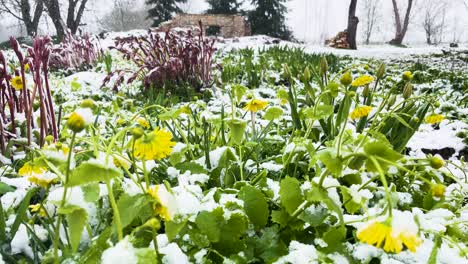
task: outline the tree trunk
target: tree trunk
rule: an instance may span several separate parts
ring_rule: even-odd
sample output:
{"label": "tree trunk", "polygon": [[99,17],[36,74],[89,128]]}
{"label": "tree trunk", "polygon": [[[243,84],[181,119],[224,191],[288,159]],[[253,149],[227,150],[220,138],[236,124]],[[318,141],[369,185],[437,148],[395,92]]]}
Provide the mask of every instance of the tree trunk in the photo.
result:
{"label": "tree trunk", "polygon": [[67,27],[61,16],[59,2],[58,4],[58,0],[45,0],[44,4],[46,5],[48,13],[53,23],[56,30],[57,37],[60,41],[64,38]]}
{"label": "tree trunk", "polygon": [[408,3],[404,21],[403,20],[403,25],[402,23],[396,0],[392,0],[393,7],[395,20],[396,33],[394,39],[393,39],[388,43],[395,45],[401,45],[406,34],[408,28],[413,2],[413,0],[408,0]]}
{"label": "tree trunk", "polygon": [[[88,0],[81,0],[81,2],[78,0],[69,0],[68,14],[67,17],[67,27],[70,29],[71,33],[76,34],[80,25],[82,16],[84,12],[85,7]],[[78,10],[76,10],[78,2],[79,3]],[[75,13],[76,11],[76,15],[75,17]]]}
{"label": "tree trunk", "polygon": [[349,8],[348,20],[347,33],[347,41],[350,46],[350,49],[357,49],[356,38],[357,28],[359,21],[358,17],[356,17],[356,14],[357,0],[351,0]]}

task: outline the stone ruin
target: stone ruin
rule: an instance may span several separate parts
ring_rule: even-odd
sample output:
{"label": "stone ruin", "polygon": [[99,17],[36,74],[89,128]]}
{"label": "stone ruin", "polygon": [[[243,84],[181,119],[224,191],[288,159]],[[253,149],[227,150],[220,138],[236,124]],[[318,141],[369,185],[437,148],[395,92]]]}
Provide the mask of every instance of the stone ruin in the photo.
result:
{"label": "stone ruin", "polygon": [[217,36],[227,38],[242,37],[251,35],[251,29],[246,17],[239,15],[222,15],[200,14],[179,14],[171,20],[163,23],[157,29],[161,31],[166,31],[174,28],[199,27],[199,22],[201,21],[203,26],[204,34],[208,36]]}
{"label": "stone ruin", "polygon": [[325,41],[325,45],[327,45],[330,47],[341,49],[349,49],[350,47],[349,42],[348,44],[347,38],[348,34],[346,30],[340,32],[334,37]]}

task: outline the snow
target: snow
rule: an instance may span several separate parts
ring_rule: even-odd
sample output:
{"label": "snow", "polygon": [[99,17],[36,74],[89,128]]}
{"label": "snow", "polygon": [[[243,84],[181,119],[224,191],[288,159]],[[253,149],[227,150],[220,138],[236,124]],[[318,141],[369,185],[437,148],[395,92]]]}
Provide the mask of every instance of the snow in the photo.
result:
{"label": "snow", "polygon": [[[11,244],[11,250],[12,254],[17,254],[22,253],[26,254],[26,255],[31,258],[35,258],[34,257],[33,251],[30,245],[30,241],[28,233],[28,230],[24,224],[21,224],[18,229],[14,237],[11,241],[10,246]],[[34,232],[39,239],[44,242],[47,239],[48,233],[44,228],[38,225],[34,225]]]}
{"label": "snow", "polygon": [[113,247],[106,249],[103,253],[101,258],[102,264],[112,264],[119,263],[134,264],[138,263],[138,259],[136,253],[136,251],[132,244],[129,241],[129,237],[127,236]]}
{"label": "snow", "polygon": [[165,264],[188,264],[190,263],[188,258],[185,254],[176,243],[170,243],[170,244],[163,246],[159,246],[159,252],[164,255],[161,261]]}
{"label": "snow", "polygon": [[468,125],[464,122],[456,120],[455,121],[443,120],[440,125],[440,129],[436,130],[429,124],[422,124],[420,128],[409,141],[407,146],[414,151],[422,149],[422,148],[431,150],[432,149],[452,148],[456,151],[455,156],[462,150],[466,147],[462,139],[455,135],[459,132],[468,129]]}
{"label": "snow", "polygon": [[302,264],[319,263],[318,258],[317,251],[313,245],[308,245],[295,241],[291,241],[289,248],[289,254],[278,259],[274,264],[285,264],[289,263]]}

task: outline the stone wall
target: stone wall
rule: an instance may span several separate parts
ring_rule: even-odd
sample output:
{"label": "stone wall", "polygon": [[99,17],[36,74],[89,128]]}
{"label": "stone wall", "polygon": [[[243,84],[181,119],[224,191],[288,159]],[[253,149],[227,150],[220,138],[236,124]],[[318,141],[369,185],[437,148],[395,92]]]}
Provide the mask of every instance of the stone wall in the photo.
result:
{"label": "stone wall", "polygon": [[193,14],[179,14],[171,20],[163,23],[158,29],[162,31],[166,31],[172,28],[179,27],[199,27],[199,21],[201,21],[205,31],[211,27],[219,28],[219,36],[227,38],[239,37],[246,36],[251,36],[251,31],[250,26],[245,17],[238,15],[215,15]]}

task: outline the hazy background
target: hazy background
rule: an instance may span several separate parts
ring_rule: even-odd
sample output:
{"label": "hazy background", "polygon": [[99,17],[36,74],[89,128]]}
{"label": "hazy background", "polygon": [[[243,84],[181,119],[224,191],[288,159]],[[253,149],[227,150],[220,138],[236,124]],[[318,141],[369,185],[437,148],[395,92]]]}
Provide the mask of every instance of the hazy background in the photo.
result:
{"label": "hazy background", "polygon": [[[312,43],[322,43],[326,39],[334,35],[345,28],[347,19],[348,0],[291,0],[286,3],[289,10],[287,23],[297,39]],[[443,35],[443,42],[451,42],[457,39],[461,42],[468,42],[468,8],[464,6],[462,0],[449,0],[449,5],[446,15],[446,25]],[[105,23],[105,16],[111,12],[113,5],[113,0],[89,0],[87,11],[84,16],[83,22],[87,25],[83,27],[86,31],[96,33],[106,30]],[[381,0],[381,6],[379,10],[381,16],[371,42],[384,42],[389,40],[394,36],[393,21],[393,14],[391,0]],[[416,0],[412,21],[405,39],[405,43],[425,43],[425,37],[422,26],[423,15],[421,10],[427,0]],[[9,35],[21,35],[19,22],[9,17],[3,16],[0,23],[0,41],[6,40]],[[207,6],[205,0],[190,0],[181,7],[186,13],[203,13]],[[54,28],[51,22],[43,19],[41,26],[41,34],[54,33]],[[136,11],[145,9],[144,0],[134,0],[131,7]],[[358,1],[358,14],[362,22],[363,1]],[[361,22],[358,33],[358,40],[362,42],[364,37],[361,32],[363,24]],[[405,1],[399,0],[402,13],[406,8]],[[244,8],[249,9],[249,4],[245,3]]]}

